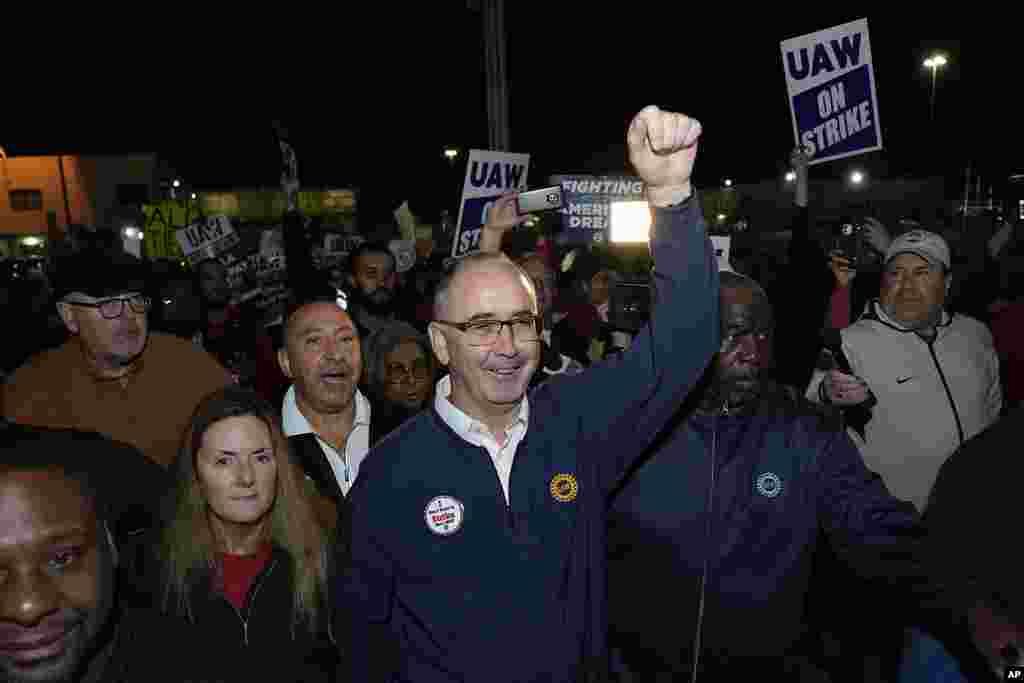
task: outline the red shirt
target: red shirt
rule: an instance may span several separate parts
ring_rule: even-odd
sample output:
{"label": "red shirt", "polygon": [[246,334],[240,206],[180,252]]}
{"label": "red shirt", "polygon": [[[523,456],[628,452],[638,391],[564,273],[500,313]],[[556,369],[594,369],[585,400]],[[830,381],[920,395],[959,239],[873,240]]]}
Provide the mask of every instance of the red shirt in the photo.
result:
{"label": "red shirt", "polygon": [[848,286],[834,289],[831,296],[829,308],[829,323],[831,328],[836,329],[843,329],[847,327],[851,324],[851,288]]}
{"label": "red shirt", "polygon": [[236,555],[225,553],[220,553],[221,567],[221,588],[224,595],[240,612],[244,609],[247,596],[254,580],[267,565],[272,555],[272,546],[268,543],[261,548],[255,555]]}
{"label": "red shirt", "polygon": [[1024,302],[1018,300],[993,317],[991,328],[995,348],[1001,360],[1004,382],[1004,400],[1010,403],[1024,400]]}

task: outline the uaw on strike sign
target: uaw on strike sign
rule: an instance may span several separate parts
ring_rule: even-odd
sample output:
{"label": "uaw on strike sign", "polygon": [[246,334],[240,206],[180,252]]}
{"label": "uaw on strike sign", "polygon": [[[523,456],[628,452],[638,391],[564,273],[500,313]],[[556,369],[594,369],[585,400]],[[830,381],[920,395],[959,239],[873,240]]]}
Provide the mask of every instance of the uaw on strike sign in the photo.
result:
{"label": "uaw on strike sign", "polygon": [[530,155],[480,150],[470,150],[459,215],[453,243],[452,256],[459,258],[479,249],[481,228],[486,222],[487,213],[497,197],[510,191],[521,191],[525,189]]}
{"label": "uaw on strike sign", "polygon": [[882,149],[882,134],[879,120],[875,80],[873,72],[867,20],[863,19],[781,42],[781,49],[795,136],[798,145],[802,145],[811,157],[810,165]]}

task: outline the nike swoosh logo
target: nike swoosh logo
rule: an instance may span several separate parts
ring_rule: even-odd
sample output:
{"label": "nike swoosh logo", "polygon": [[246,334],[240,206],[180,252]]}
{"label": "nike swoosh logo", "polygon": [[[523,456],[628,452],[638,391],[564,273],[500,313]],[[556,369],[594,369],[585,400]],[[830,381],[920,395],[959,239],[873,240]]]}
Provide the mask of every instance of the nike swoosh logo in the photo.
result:
{"label": "nike swoosh logo", "polygon": [[897,380],[897,384],[902,384],[908,381],[914,377],[912,376],[907,376],[909,377],[899,378]]}

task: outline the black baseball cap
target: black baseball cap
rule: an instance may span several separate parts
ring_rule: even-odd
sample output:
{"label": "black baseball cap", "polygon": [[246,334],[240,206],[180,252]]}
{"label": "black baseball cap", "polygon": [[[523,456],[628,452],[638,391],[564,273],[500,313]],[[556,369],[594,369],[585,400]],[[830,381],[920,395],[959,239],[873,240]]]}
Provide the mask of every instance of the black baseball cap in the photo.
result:
{"label": "black baseball cap", "polygon": [[53,269],[54,275],[54,293],[58,301],[72,292],[80,292],[95,298],[103,298],[129,292],[140,292],[146,290],[148,282],[148,270],[141,260],[123,251],[107,249],[89,249],[78,251],[55,260]]}

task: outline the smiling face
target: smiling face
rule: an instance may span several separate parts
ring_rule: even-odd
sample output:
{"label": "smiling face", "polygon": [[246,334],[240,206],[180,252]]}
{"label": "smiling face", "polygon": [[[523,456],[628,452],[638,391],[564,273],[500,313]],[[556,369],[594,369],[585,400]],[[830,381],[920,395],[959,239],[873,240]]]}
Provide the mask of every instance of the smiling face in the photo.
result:
{"label": "smiling face", "polygon": [[114,571],[111,553],[98,523],[92,501],[82,494],[80,486],[55,468],[35,471],[0,471],[0,674],[2,680],[20,683],[69,680],[77,674],[92,650],[110,615],[113,599]]}
{"label": "smiling face", "polygon": [[287,325],[285,348],[279,352],[279,363],[284,374],[295,381],[296,396],[301,408],[323,415],[342,413],[351,406],[362,370],[360,343],[356,330],[348,314],[335,304],[318,302],[305,305],[292,315]]}
{"label": "smiling face", "polygon": [[277,487],[277,463],[269,428],[260,418],[253,416],[227,418],[214,423],[204,433],[200,450],[196,455],[196,474],[201,492],[217,525],[258,525],[269,513],[275,500]]}
{"label": "smiling face", "polygon": [[[540,342],[513,340],[511,329],[504,327],[497,341],[490,347],[472,346],[465,333],[446,325],[432,323],[430,328],[432,345],[439,360],[449,366],[452,382],[451,402],[470,416],[487,423],[499,421],[517,408],[538,365],[540,356]],[[448,300],[443,313],[444,319],[453,322],[492,320],[507,320],[520,316],[537,314],[537,302],[529,282],[519,269],[507,262],[492,260],[472,265],[458,273],[451,282]]]}

